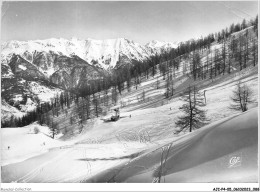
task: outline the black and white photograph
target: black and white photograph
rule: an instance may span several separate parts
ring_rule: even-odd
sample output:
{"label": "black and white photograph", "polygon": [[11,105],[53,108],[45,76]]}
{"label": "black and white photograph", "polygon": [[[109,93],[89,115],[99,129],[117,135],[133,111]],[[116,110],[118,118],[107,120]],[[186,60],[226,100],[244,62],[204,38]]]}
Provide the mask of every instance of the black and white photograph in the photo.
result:
{"label": "black and white photograph", "polygon": [[[156,183],[171,183],[171,191],[177,190],[174,186],[182,183],[185,188],[190,184],[211,183],[210,191],[259,191],[258,140],[258,23],[259,1],[1,1],[1,184],[1,190],[6,191],[13,185],[18,186],[27,183],[28,188],[10,188],[14,190],[27,191],[33,190],[29,184],[40,183],[44,184],[107,183],[138,183],[151,183],[150,188],[164,186]],[[125,186],[122,190],[131,190]],[[89,189],[82,184],[85,191]]]}

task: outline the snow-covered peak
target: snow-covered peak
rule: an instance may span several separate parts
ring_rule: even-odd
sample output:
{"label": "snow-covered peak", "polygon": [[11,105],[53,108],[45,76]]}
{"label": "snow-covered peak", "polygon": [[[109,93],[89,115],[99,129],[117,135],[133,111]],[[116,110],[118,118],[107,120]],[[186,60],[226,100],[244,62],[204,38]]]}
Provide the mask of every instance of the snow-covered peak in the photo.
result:
{"label": "snow-covered peak", "polygon": [[149,42],[144,46],[150,51],[151,51],[152,54],[157,54],[155,53],[159,54],[166,51],[167,52],[171,50],[173,48],[177,48],[178,44],[177,42],[169,42],[154,40],[153,40]]}
{"label": "snow-covered peak", "polygon": [[149,42],[146,44],[146,46],[151,47],[155,47],[162,46],[164,43],[157,40],[153,40]]}
{"label": "snow-covered peak", "polygon": [[169,42],[154,40],[153,40],[149,42],[144,46],[154,49],[152,48],[175,48],[179,45],[178,44],[177,42]]}

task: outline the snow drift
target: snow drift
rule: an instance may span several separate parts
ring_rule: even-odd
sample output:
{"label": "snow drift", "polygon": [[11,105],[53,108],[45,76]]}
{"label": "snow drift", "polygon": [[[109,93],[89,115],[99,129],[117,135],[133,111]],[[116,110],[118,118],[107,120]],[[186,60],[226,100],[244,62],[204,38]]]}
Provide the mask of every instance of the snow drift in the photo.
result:
{"label": "snow drift", "polygon": [[[106,171],[89,180],[85,182],[109,182],[112,177],[114,182],[130,182],[132,183],[157,182],[159,177],[161,182],[237,182],[258,182],[258,160],[257,155],[258,147],[258,126],[257,122],[258,118],[257,107],[248,112],[223,120],[200,129],[173,142],[168,154],[164,152],[163,156],[161,151],[166,150],[170,143],[152,150],[130,161],[129,163],[118,166],[111,170]],[[165,163],[161,164],[161,159],[165,160]],[[234,158],[238,158],[236,162],[233,161]]]}

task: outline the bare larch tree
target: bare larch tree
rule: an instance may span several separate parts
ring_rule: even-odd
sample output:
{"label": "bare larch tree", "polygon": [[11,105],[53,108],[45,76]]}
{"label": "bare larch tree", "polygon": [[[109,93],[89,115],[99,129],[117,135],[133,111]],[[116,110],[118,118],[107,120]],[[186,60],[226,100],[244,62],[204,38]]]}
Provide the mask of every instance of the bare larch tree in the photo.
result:
{"label": "bare larch tree", "polygon": [[234,102],[230,105],[230,109],[231,109],[244,112],[248,110],[248,105],[249,103],[253,103],[255,101],[252,98],[253,91],[252,90],[252,89],[245,84],[242,85],[240,81],[236,86],[235,90],[233,91],[233,95],[231,96],[231,100]]}
{"label": "bare larch tree", "polygon": [[204,106],[205,106],[203,96],[200,94],[195,86],[193,87],[189,86],[183,97],[182,97],[185,102],[179,109],[183,112],[185,112],[183,116],[178,117],[178,121],[175,123],[178,128],[179,126],[179,130],[177,132],[185,131],[185,130],[189,129],[189,132],[192,132],[193,129],[197,129],[201,127],[206,124],[208,120],[206,117],[206,111],[200,108]]}

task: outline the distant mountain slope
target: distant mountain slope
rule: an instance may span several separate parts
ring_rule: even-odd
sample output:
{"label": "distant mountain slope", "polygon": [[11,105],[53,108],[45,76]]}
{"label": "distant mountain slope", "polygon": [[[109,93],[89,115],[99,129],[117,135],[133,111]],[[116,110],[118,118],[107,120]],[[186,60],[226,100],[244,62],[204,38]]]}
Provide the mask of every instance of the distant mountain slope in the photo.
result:
{"label": "distant mountain slope", "polygon": [[[15,41],[6,42],[2,44],[2,53],[1,51],[2,60],[6,60],[9,61],[13,54],[19,55],[25,58],[36,65],[40,63],[44,63],[50,66],[54,59],[52,55],[61,55],[69,57],[73,55],[76,55],[88,62],[89,64],[96,65],[104,69],[110,69],[115,67],[123,62],[120,58],[127,58],[130,60],[134,60],[141,61],[146,59],[150,56],[156,53],[159,53],[163,51],[167,51],[172,48],[177,46],[173,43],[169,43],[163,42],[153,41],[144,46],[124,38],[101,40],[88,39],[86,40],[79,40],[75,38],[68,40],[62,38],[58,39],[52,38],[45,40],[23,41]],[[54,71],[51,69],[46,72],[50,76]]]}
{"label": "distant mountain slope", "polygon": [[13,74],[19,77],[21,77],[28,80],[45,79],[45,78],[44,74],[39,71],[38,67],[37,67],[20,56],[18,55],[13,55],[13,56],[10,61],[9,65]]}
{"label": "distant mountain slope", "polygon": [[[103,69],[93,66],[77,56],[73,56],[69,57],[52,53],[47,55],[43,52],[35,54],[35,58],[38,62],[34,64],[19,55],[12,55],[9,63],[2,63],[1,68],[1,91],[2,101],[11,106],[13,106],[21,112],[27,112],[35,109],[38,103],[50,101],[51,98],[55,97],[57,93],[61,93],[65,89],[74,88],[83,84],[87,84],[94,80],[99,79],[105,75]],[[17,116],[15,110],[2,110],[2,116],[7,118],[2,118],[2,122],[13,116],[11,115]]]}

